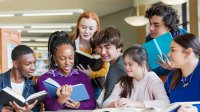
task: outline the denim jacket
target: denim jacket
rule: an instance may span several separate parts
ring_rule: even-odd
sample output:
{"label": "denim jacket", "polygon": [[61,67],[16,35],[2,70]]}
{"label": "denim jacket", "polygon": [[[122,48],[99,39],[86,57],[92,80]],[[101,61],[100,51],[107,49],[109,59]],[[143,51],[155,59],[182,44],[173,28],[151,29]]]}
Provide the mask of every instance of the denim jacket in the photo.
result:
{"label": "denim jacket", "polygon": [[[22,94],[24,98],[26,98],[32,94],[34,94],[36,91],[35,86],[32,80],[26,79],[25,80],[25,86],[23,92],[23,94]],[[7,87],[10,87],[11,88],[10,73],[11,70],[8,71],[2,74],[0,74],[0,92],[3,88]],[[40,108],[39,104],[38,106],[36,106],[31,110],[34,112],[39,112]],[[1,110],[3,106],[1,104],[0,106],[0,110]]]}

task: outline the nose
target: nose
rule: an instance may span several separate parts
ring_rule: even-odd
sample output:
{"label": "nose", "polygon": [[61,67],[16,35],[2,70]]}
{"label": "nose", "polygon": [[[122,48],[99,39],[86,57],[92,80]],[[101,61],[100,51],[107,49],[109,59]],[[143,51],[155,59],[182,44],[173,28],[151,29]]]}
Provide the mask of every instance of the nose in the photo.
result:
{"label": "nose", "polygon": [[106,49],[105,48],[101,48],[100,53],[101,55],[106,54]]}
{"label": "nose", "polygon": [[154,26],[152,25],[150,25],[149,28],[150,31],[154,30]]}
{"label": "nose", "polygon": [[89,32],[89,28],[86,28],[85,32],[88,33]]}
{"label": "nose", "polygon": [[124,67],[126,71],[128,70],[128,66],[126,64]]}
{"label": "nose", "polygon": [[70,59],[66,59],[66,60],[65,64],[68,65],[70,64]]}
{"label": "nose", "polygon": [[35,63],[31,65],[31,70],[35,70],[36,65],[35,64]]}
{"label": "nose", "polygon": [[168,54],[168,55],[171,59],[171,50]]}

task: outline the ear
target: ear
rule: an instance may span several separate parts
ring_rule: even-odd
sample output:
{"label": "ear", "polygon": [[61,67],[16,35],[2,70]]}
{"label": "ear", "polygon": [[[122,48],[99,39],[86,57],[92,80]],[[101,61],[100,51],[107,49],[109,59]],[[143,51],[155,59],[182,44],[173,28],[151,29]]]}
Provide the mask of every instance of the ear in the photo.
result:
{"label": "ear", "polygon": [[117,48],[117,51],[121,53],[122,48],[120,47],[121,48]]}
{"label": "ear", "polygon": [[188,56],[192,55],[193,51],[193,49],[191,48],[189,48],[185,50],[185,52],[187,55]]}
{"label": "ear", "polygon": [[14,60],[13,62],[13,66],[14,68],[18,68],[18,64],[19,66],[18,61]]}

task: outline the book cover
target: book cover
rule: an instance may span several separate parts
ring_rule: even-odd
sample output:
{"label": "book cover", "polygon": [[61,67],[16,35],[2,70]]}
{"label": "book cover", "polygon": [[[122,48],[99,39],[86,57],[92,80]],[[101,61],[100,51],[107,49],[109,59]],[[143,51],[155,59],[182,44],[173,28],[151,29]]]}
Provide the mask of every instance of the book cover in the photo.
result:
{"label": "book cover", "polygon": [[[72,88],[72,93],[70,97],[72,100],[76,101],[76,102],[85,100],[90,99],[89,95],[84,84],[75,84],[77,85],[73,85]],[[49,78],[45,80],[44,83],[45,86],[48,92],[53,98],[57,98],[56,91],[59,86],[60,88],[60,86],[57,82],[50,78]]]}
{"label": "book cover", "polygon": [[168,32],[164,34],[160,36],[159,36],[156,38],[142,45],[146,50],[148,55],[148,62],[151,69],[154,69],[160,66],[155,62],[155,60],[159,60],[158,56],[159,54],[164,61],[164,58],[163,54],[167,54],[166,55],[168,54],[170,50],[170,46],[173,38],[172,37],[171,33],[169,32]]}
{"label": "book cover", "polygon": [[31,95],[27,98],[25,99],[22,95],[17,92],[13,90],[9,87],[7,87],[3,89],[0,91],[0,98],[1,96],[0,100],[0,104],[3,105],[9,105],[9,101],[15,101],[18,105],[23,106],[24,106],[25,102],[28,102],[30,104],[34,102],[36,100],[38,100],[37,104],[35,105],[40,104],[41,100],[42,102],[43,100],[47,95],[47,92],[46,91],[42,91],[35,93]]}
{"label": "book cover", "polygon": [[91,55],[90,55],[79,50],[76,50],[75,53],[75,64],[76,66],[80,64],[86,69],[88,68],[87,66],[89,65],[93,71],[96,71],[102,68],[103,64],[103,62],[99,55],[93,55],[95,56]]}

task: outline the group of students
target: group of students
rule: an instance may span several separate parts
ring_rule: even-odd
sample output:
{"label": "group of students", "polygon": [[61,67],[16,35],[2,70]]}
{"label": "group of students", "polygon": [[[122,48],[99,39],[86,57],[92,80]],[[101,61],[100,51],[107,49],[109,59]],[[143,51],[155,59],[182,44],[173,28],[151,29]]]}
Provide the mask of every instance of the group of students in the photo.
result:
{"label": "group of students", "polygon": [[[170,61],[167,59],[158,63],[162,66],[155,70],[150,70],[148,63],[148,56],[146,51],[141,45],[134,45],[123,52],[122,53],[123,46],[122,37],[119,29],[112,27],[107,27],[100,31],[99,17],[93,12],[86,12],[80,15],[74,31],[71,36],[63,31],[58,31],[51,34],[49,38],[48,45],[49,71],[40,76],[38,80],[36,90],[33,82],[29,78],[34,74],[36,59],[34,53],[28,46],[20,45],[14,48],[12,52],[13,67],[7,72],[0,75],[0,90],[8,86],[22,94],[25,98],[37,91],[46,90],[46,89],[43,83],[47,78],[51,78],[57,82],[62,86],[57,89],[56,93],[58,97],[56,99],[48,95],[43,101],[45,110],[55,111],[61,109],[96,109],[96,101],[101,92],[102,88],[97,88],[91,81],[96,78],[101,77],[105,77],[105,85],[104,83],[105,92],[102,107],[146,107],[144,108],[153,107],[164,107],[174,102],[179,102],[200,101],[200,82],[198,81],[200,78],[200,64],[199,60],[200,56],[200,42],[198,37],[190,33],[184,34],[186,32],[178,27],[179,20],[176,11],[170,6],[163,4],[160,4],[153,6],[146,11],[146,17],[149,18],[150,26],[150,32],[145,41],[149,41],[167,32],[170,32],[174,38],[171,44],[169,53]],[[101,69],[97,71],[92,71],[91,67],[84,68],[77,63],[82,59],[76,59],[75,53],[75,49],[78,49],[88,54],[98,53],[103,61],[104,62]],[[39,106],[36,105],[37,101],[31,104],[26,103],[23,107],[11,101],[8,106],[0,106],[1,111],[4,112],[12,111],[21,112],[39,111]],[[84,84],[89,94],[90,99],[78,102],[77,102],[69,98],[73,90],[71,85],[79,84],[80,83]],[[192,105],[188,103],[183,105],[177,110],[180,112],[196,112],[200,109],[200,105]],[[165,83],[157,76],[168,73],[169,73]]]}

